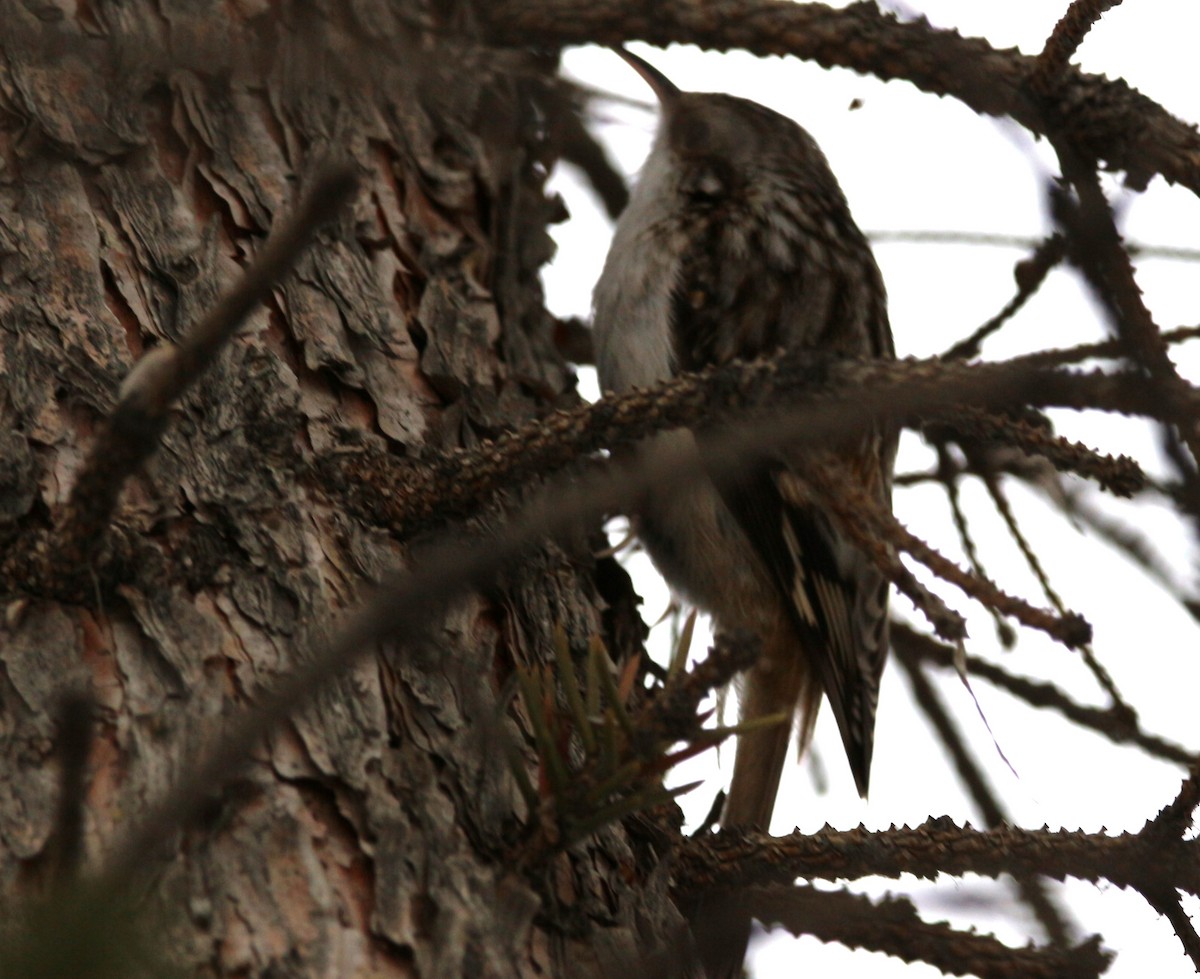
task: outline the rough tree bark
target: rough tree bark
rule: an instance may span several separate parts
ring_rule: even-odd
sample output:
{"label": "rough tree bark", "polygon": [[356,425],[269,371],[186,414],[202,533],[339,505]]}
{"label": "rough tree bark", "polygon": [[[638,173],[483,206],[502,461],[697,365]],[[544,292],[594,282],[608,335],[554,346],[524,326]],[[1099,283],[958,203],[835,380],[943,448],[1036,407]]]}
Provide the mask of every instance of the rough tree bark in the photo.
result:
{"label": "rough tree bark", "polygon": [[[92,865],[184,773],[234,714],[301,662],[371,582],[408,559],[408,546],[353,514],[307,469],[314,456],[365,445],[409,459],[464,445],[576,399],[572,372],[555,348],[536,273],[552,249],[546,230],[562,208],[542,187],[554,153],[537,121],[553,67],[472,46],[470,26],[440,5],[407,2],[26,4],[11,0],[0,12],[0,275],[0,530],[7,545],[48,526],[130,367],[152,347],[179,338],[238,276],[323,162],[351,160],[361,181],[351,209],[326,229],[173,414],[160,450],[126,490],[113,523],[125,560],[102,554],[89,567],[55,567],[44,581],[3,581],[7,601],[0,642],[0,887],[13,905],[38,893],[53,864],[60,702],[67,691],[90,689],[98,706],[86,773],[85,852]],[[614,827],[551,862],[536,885],[505,857],[528,815],[500,741],[525,744],[526,730],[497,709],[497,695],[516,665],[546,661],[558,627],[578,654],[634,607],[627,578],[582,542],[567,550],[549,546],[523,571],[447,613],[422,643],[369,655],[260,747],[233,787],[215,796],[202,828],[167,835],[145,859],[143,911],[159,909],[169,957],[191,976],[607,975],[677,929],[680,920],[645,849]]]}

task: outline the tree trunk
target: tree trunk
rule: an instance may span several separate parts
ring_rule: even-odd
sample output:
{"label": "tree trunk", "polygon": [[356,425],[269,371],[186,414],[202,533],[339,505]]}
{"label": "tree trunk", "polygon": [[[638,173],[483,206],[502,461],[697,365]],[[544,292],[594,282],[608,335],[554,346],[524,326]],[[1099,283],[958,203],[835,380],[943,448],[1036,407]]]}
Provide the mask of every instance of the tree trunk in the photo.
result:
{"label": "tree trunk", "polygon": [[[45,579],[4,581],[8,601],[0,641],[0,883],[12,904],[40,894],[54,862],[62,696],[85,687],[97,703],[86,768],[85,867],[95,867],[235,718],[308,657],[374,580],[408,560],[409,546],[363,517],[313,474],[313,460],[363,446],[412,460],[467,445],[576,399],[572,372],[556,351],[536,272],[552,251],[546,228],[561,209],[542,187],[554,153],[537,121],[551,81],[544,64],[471,46],[469,23],[421,3],[128,2],[41,6],[8,0],[3,6],[0,349],[0,530],[7,548],[51,527],[125,375],[149,349],[179,339],[238,277],[326,160],[350,159],[362,181],[350,210],[329,226],[173,412],[159,451],[126,488],[112,525],[124,559],[107,550],[82,569],[48,557]],[[501,585],[452,608],[419,644],[385,645],[323,690],[257,750],[232,784],[217,787],[201,827],[167,833],[145,857],[136,913],[161,913],[161,951],[188,976],[612,975],[678,934],[680,922],[650,848],[614,825],[530,872],[513,856],[530,817],[501,742],[519,745],[532,773],[537,763],[521,710],[499,711],[497,696],[516,667],[548,661],[559,627],[577,655],[598,635],[613,644],[614,614],[634,608],[628,579],[582,543],[568,551],[551,546]]]}

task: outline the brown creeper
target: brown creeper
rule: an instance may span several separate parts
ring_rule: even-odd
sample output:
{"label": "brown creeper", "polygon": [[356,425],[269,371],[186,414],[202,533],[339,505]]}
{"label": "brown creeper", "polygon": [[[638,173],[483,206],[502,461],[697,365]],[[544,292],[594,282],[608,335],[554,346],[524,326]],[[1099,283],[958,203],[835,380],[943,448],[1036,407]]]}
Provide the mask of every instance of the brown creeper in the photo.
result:
{"label": "brown creeper", "polygon": [[[617,230],[594,296],[594,331],[601,386],[617,392],[666,380],[679,372],[787,349],[810,349],[848,356],[894,358],[884,287],[869,245],[850,214],[842,191],[812,137],[793,121],[756,103],[731,96],[682,92],[641,58],[618,51],[654,89],[663,115],[655,141]],[[717,630],[751,629],[762,638],[763,653],[742,688],[743,721],[782,712],[797,717],[801,749],[809,739],[822,693],[830,700],[859,792],[867,795],[878,689],[887,649],[887,580],[851,542],[803,482],[803,467],[824,457],[835,462],[889,508],[895,434],[878,431],[854,443],[806,454],[783,450],[731,477],[647,498],[636,517],[639,535],[658,568],[674,588],[712,615]],[[758,729],[740,738],[723,825],[767,829],[791,733],[787,724]],[[690,431],[659,435],[659,439],[696,443]]]}

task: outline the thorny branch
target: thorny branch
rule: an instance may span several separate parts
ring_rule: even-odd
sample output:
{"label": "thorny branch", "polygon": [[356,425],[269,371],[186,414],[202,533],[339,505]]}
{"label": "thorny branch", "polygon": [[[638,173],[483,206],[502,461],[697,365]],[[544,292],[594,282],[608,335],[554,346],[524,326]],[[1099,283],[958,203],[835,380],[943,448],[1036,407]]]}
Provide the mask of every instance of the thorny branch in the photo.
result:
{"label": "thorny branch", "polygon": [[[853,400],[868,404],[895,420],[918,425],[922,419],[898,415],[888,404],[888,392],[911,383],[966,390],[975,379],[985,386],[1006,376],[1012,370],[1024,371],[1023,361],[965,365],[937,360],[885,362],[822,358],[804,351],[750,362],[736,361],[700,372],[683,374],[658,386],[604,399],[571,411],[557,411],[471,450],[458,450],[426,461],[404,462],[378,452],[354,450],[320,458],[315,465],[323,487],[367,517],[403,537],[439,521],[473,512],[500,490],[566,467],[599,450],[626,444],[663,430],[763,411],[766,406],[826,406]],[[1100,409],[1160,417],[1163,408],[1151,388],[1142,386],[1134,376],[1048,372],[1031,380],[1025,405]]]}
{"label": "thorny branch", "polygon": [[[1006,593],[993,582],[981,575],[961,569],[907,529],[890,513],[873,501],[850,479],[829,464],[806,471],[806,478],[817,486],[828,506],[841,516],[843,526],[852,527],[860,521],[878,537],[877,543],[886,543],[924,564],[937,575],[987,606],[1016,619],[1027,626],[1041,630],[1071,648],[1090,641],[1091,628],[1082,617],[1073,613],[1057,616]],[[873,551],[869,534],[857,542]],[[889,562],[877,561],[882,571],[889,573]],[[962,639],[962,634],[946,638]]]}
{"label": "thorny branch", "polygon": [[925,962],[949,975],[968,975],[992,979],[1005,979],[1015,975],[1053,979],[1101,975],[1106,969],[1113,955],[1101,949],[1098,935],[1073,948],[1064,941],[1048,947],[1011,948],[990,936],[956,930],[946,924],[925,922],[909,900],[895,897],[871,898],[845,890],[818,889],[808,885],[748,887],[736,901],[747,913],[767,926],[780,925],[795,935],[810,934],[825,942],[839,942],[849,947],[883,952],[906,962]]}
{"label": "thorny branch", "polygon": [[[997,876],[1004,874],[1040,874],[1059,881],[1071,877],[1094,882],[1105,881],[1137,890],[1151,905],[1169,916],[1194,964],[1200,965],[1194,950],[1200,943],[1179,904],[1177,890],[1194,895],[1200,891],[1200,841],[1183,839],[1179,832],[1164,831],[1159,820],[1150,820],[1140,832],[1113,836],[1075,831],[1027,830],[1007,826],[981,831],[939,817],[916,827],[873,832],[861,828],[843,831],[827,827],[816,833],[780,837],[724,831],[702,841],[685,841],[675,855],[676,889],[693,900],[706,893],[723,893],[766,884],[786,884],[798,877],[810,880],[852,880],[870,876],[897,877],[905,873],[928,879],[939,874]],[[1163,811],[1175,817],[1186,809],[1189,823],[1196,796],[1196,774],[1188,776],[1177,802]],[[1179,830],[1179,818],[1174,818],[1170,830]]]}
{"label": "thorny branch", "polygon": [[993,449],[997,444],[1014,446],[1029,455],[1044,458],[1061,472],[1071,472],[1094,481],[1115,496],[1128,497],[1144,489],[1148,483],[1145,474],[1136,461],[1126,456],[1103,455],[1078,442],[1073,442],[1055,434],[1046,427],[1034,424],[1023,418],[980,412],[967,409],[956,414],[951,422],[926,425],[925,435],[938,443],[951,438],[963,445],[969,457],[979,453],[972,453],[973,443],[981,443]]}
{"label": "thorny branch", "polygon": [[906,873],[929,879],[940,873],[997,876],[1004,874],[1038,874],[1061,881],[1068,877],[1134,888],[1154,907],[1169,916],[1193,962],[1200,968],[1200,941],[1178,902],[1177,891],[1200,894],[1200,841],[1184,838],[1200,800],[1200,770],[1197,766],[1184,781],[1177,798],[1139,832],[1111,836],[1073,831],[1028,830],[1005,826],[983,831],[958,826],[946,818],[932,819],[915,828],[893,828],[883,832],[824,829],[816,833],[772,837],[727,830],[703,840],[683,842],[675,857],[677,890],[692,901],[707,893],[722,894],[765,885],[785,885],[798,877],[810,880],[853,880],[868,876],[896,877]]}
{"label": "thorny branch", "polygon": [[1171,407],[1170,421],[1177,425],[1195,460],[1200,460],[1200,437],[1196,432],[1196,410],[1184,393],[1186,384],[1178,374],[1167,352],[1167,344],[1144,303],[1134,277],[1132,264],[1123,247],[1108,204],[1094,170],[1086,171],[1071,149],[1059,145],[1058,150],[1064,169],[1079,195],[1077,203],[1061,192],[1052,195],[1056,217],[1066,229],[1069,245],[1068,254],[1086,276],[1096,295],[1105,305],[1110,313],[1115,333],[1125,344],[1127,354],[1146,370],[1163,388],[1162,395]]}
{"label": "thorny branch", "polygon": [[[1200,841],[1155,831],[1157,824],[1152,820],[1138,833],[1105,834],[1001,827],[980,831],[944,818],[931,819],[916,827],[873,832],[865,829],[837,830],[827,827],[813,834],[795,833],[780,837],[726,830],[701,841],[685,841],[676,853],[677,887],[685,893],[791,881],[799,877],[810,880],[852,880],[870,876],[897,877],[906,873],[930,880],[940,873],[956,875],[971,873],[992,877],[1015,873],[1040,874],[1059,881],[1070,877],[1093,882],[1105,880],[1122,887],[1131,887],[1144,894],[1167,888],[1200,895]],[[1189,775],[1183,796],[1194,779]]]}

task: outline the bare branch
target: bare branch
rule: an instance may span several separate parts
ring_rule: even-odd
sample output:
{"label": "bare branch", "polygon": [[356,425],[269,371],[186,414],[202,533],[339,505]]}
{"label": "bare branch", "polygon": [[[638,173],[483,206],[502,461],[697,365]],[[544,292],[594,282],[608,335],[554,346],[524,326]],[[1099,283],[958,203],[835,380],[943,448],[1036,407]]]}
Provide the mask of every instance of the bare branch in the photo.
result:
{"label": "bare branch", "polygon": [[892,393],[913,383],[942,391],[961,390],[964,397],[954,407],[981,404],[975,390],[986,391],[996,382],[1008,388],[1014,370],[1023,379],[1026,405],[1101,409],[1160,417],[1164,408],[1152,389],[1134,375],[1096,373],[1088,375],[1036,370],[1023,360],[990,364],[947,363],[939,359],[890,362],[835,360],[799,353],[749,362],[737,361],[701,372],[685,374],[654,388],[607,396],[594,404],[540,418],[475,449],[458,451],[411,463],[377,451],[342,452],[322,457],[314,463],[319,486],[339,502],[403,537],[439,521],[476,511],[505,487],[524,484],[564,468],[597,451],[629,443],[661,431],[734,417],[739,413],[764,411],[766,406],[850,406],[871,411],[879,418],[918,423],[897,411]]}
{"label": "bare branch", "polygon": [[[884,542],[912,557],[980,603],[1027,626],[1041,630],[1072,649],[1090,641],[1091,627],[1077,612],[1057,616],[1045,609],[1038,609],[1018,597],[1007,594],[994,582],[980,574],[964,570],[911,532],[889,512],[868,497],[853,480],[838,472],[832,464],[806,470],[806,476],[821,492],[826,505],[839,515],[843,526],[850,528],[862,523],[878,533],[880,540],[872,543],[871,534],[855,534],[857,543],[873,555],[879,550],[878,544]],[[888,562],[876,561],[882,570],[891,576]]]}
{"label": "bare branch", "polygon": [[[939,442],[949,437],[962,444],[970,460],[972,470],[984,474],[995,471],[987,462],[988,450],[998,444],[1014,446],[1029,455],[1044,458],[1061,472],[1070,472],[1095,481],[1104,489],[1117,496],[1129,497],[1144,489],[1149,481],[1138,463],[1127,456],[1103,455],[1079,442],[1074,442],[1057,435],[1046,425],[1034,424],[1024,418],[967,409],[959,413],[950,421],[926,426],[927,435]],[[985,443],[982,447],[972,443]]]}
{"label": "bare branch", "polygon": [[[1068,239],[1068,256],[1078,266],[1111,316],[1114,333],[1123,341],[1129,354],[1161,385],[1161,395],[1168,406],[1170,422],[1176,426],[1192,457],[1190,466],[1180,476],[1193,483],[1200,460],[1200,434],[1197,430],[1196,411],[1185,392],[1186,385],[1168,355],[1166,342],[1143,301],[1128,254],[1124,249],[1095,168],[1086,162],[1068,140],[1056,135],[1051,138],[1066,177],[1079,195],[1077,203],[1060,189],[1051,189],[1051,206]],[[1200,517],[1200,501],[1194,500],[1191,510]]]}
{"label": "bare branch", "polygon": [[1016,314],[1038,290],[1051,270],[1060,263],[1065,254],[1065,241],[1061,235],[1052,235],[1039,243],[1033,254],[1016,265],[1014,273],[1018,288],[1013,298],[996,314],[978,328],[970,335],[954,344],[943,356],[949,359],[970,359],[979,355],[983,340],[996,332]]}

